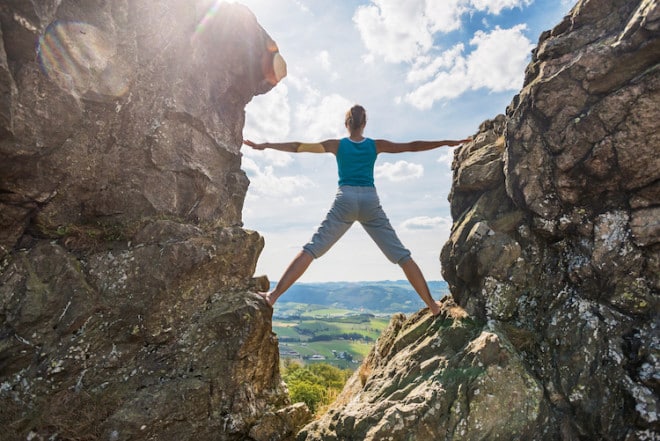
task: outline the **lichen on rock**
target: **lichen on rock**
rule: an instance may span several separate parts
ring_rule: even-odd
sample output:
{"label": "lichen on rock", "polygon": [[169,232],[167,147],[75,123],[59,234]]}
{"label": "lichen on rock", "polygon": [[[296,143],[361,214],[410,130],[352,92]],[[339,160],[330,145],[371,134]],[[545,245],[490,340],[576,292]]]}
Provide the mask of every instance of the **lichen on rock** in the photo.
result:
{"label": "lichen on rock", "polygon": [[444,302],[442,314],[436,319],[424,311],[408,318],[394,317],[365,362],[349,381],[348,386],[333,408],[319,420],[305,427],[298,436],[299,440],[354,439],[404,440],[413,439],[477,439],[479,433],[495,434],[502,439],[519,439],[533,432],[538,420],[548,417],[542,387],[527,368],[511,343],[507,341],[504,333],[494,325],[476,322],[468,317],[465,311],[448,299]]}

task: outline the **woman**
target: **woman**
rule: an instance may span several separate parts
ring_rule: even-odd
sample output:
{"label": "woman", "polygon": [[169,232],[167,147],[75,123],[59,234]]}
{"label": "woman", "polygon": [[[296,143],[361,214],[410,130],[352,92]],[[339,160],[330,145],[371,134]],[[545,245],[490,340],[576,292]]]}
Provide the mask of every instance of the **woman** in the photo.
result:
{"label": "woman", "polygon": [[354,221],[359,221],[389,260],[400,265],[410,283],[435,316],[441,312],[438,305],[433,299],[421,270],[398,238],[382,208],[374,184],[373,170],[376,158],[379,153],[392,153],[425,151],[444,146],[456,146],[471,140],[416,141],[405,143],[396,143],[385,140],[375,140],[362,136],[366,123],[366,112],[362,106],[355,105],[346,113],[345,124],[350,136],[341,140],[332,139],[313,144],[296,142],[274,143],[255,143],[245,139],[245,144],[257,150],[272,149],[288,152],[311,152],[320,153],[329,152],[336,156],[339,178],[339,188],[334,202],[325,219],[311,239],[293,260],[280,279],[274,289],[266,293],[259,293],[271,306],[305,271],[314,259],[324,254],[350,227]]}

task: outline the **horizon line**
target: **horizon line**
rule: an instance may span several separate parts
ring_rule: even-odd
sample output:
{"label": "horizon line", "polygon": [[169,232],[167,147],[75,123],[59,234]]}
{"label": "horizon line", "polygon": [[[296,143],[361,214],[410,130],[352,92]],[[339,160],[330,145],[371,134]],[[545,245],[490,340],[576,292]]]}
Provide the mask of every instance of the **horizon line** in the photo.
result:
{"label": "horizon line", "polygon": [[[317,284],[340,283],[371,283],[396,282],[409,283],[409,281],[405,279],[395,279],[397,280],[389,279],[384,279],[380,280],[367,280],[353,281],[347,280],[325,281],[307,281],[295,282],[292,287],[296,285],[311,284]],[[436,280],[427,280],[427,283],[434,283],[439,282],[448,283],[442,279]],[[268,281],[272,284],[277,284],[278,280]]]}

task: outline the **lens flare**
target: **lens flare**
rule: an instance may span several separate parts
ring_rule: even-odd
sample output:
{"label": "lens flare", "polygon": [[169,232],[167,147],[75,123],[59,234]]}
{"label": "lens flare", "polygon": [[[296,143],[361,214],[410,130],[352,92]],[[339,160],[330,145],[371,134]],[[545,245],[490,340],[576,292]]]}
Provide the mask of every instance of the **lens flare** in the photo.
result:
{"label": "lens flare", "polygon": [[[195,28],[192,38],[193,44],[203,39],[214,44],[227,38],[236,38],[235,32],[249,32],[253,29],[261,29],[252,13],[245,6],[241,6],[243,10],[232,9],[228,7],[222,10],[229,11],[225,16],[221,9],[228,4],[220,0],[215,0],[208,8]],[[272,87],[279,83],[287,74],[286,60],[280,55],[278,45],[264,32],[263,37],[263,46],[255,45],[249,47],[247,56],[251,61],[250,65],[261,68],[261,78]]]}
{"label": "lens flare", "polygon": [[216,0],[209,8],[197,25],[195,29],[195,36],[203,32],[209,23],[216,14],[219,9],[221,4],[223,0]]}
{"label": "lens flare", "polygon": [[118,57],[116,44],[113,39],[104,32],[96,27],[82,22],[72,22],[56,21],[49,26],[39,40],[37,50],[39,62],[45,74],[62,89],[78,97],[92,97],[96,95],[118,97],[126,93],[128,87],[130,72],[126,64]]}

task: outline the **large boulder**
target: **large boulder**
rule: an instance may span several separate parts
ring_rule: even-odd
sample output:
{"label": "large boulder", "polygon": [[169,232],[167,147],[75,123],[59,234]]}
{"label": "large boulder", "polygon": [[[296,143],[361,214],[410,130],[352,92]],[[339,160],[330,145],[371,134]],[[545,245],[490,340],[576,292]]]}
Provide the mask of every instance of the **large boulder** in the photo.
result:
{"label": "large boulder", "polygon": [[542,35],[528,68],[523,89],[504,114],[483,123],[473,141],[455,150],[450,201],[454,225],[441,254],[442,270],[452,294],[441,317],[434,321],[427,310],[411,317],[396,317],[332,410],[320,420],[305,427],[298,440],[386,439],[517,440],[656,440],[660,431],[660,320],[659,311],[660,265],[660,140],[657,130],[660,76],[658,70],[660,7],[658,0],[582,0],[558,26]]}
{"label": "large boulder", "polygon": [[67,225],[92,224],[126,225],[146,217],[165,217],[214,226],[238,226],[248,181],[239,164],[245,104],[256,94],[268,91],[276,82],[272,68],[281,60],[274,42],[258,25],[254,16],[242,6],[200,0],[191,2],[170,0],[157,6],[148,1],[61,1],[29,2],[14,0],[2,4],[0,19],[3,47],[0,51],[0,134],[0,203],[1,221],[0,250],[10,250],[28,225],[44,233]]}
{"label": "large boulder", "polygon": [[[580,1],[556,29],[543,34],[526,73],[525,85],[505,115],[483,124],[475,142],[456,151],[451,201],[455,224],[442,255],[443,272],[458,303],[475,316],[514,327],[516,333],[528,334],[532,338],[530,346],[520,348],[551,402],[556,429],[565,438],[620,439],[650,439],[658,429],[658,375],[659,368],[658,295],[660,284],[660,171],[659,138],[657,129],[660,77],[658,70],[660,7],[657,1],[601,1]],[[484,180],[482,188],[468,187],[461,180],[487,152],[500,150],[501,181]]]}
{"label": "large boulder", "polygon": [[440,318],[434,318],[425,310],[406,319],[403,315],[395,315],[367,358],[353,376],[333,407],[320,419],[306,426],[298,435],[298,440],[432,440],[445,439],[460,440],[487,439],[527,439],[536,433],[539,422],[548,419],[548,405],[541,385],[528,368],[502,329],[474,321],[450,299],[445,299]]}
{"label": "large boulder", "polygon": [[304,405],[291,406],[279,373],[278,342],[271,329],[271,310],[256,293],[252,277],[264,240],[256,233],[242,229],[241,212],[248,181],[239,164],[245,105],[254,95],[268,91],[286,71],[276,45],[243,6],[206,1],[169,0],[155,4],[149,1],[10,0],[0,5],[0,264],[0,423],[3,439],[206,440],[283,440],[291,437],[310,416]]}

